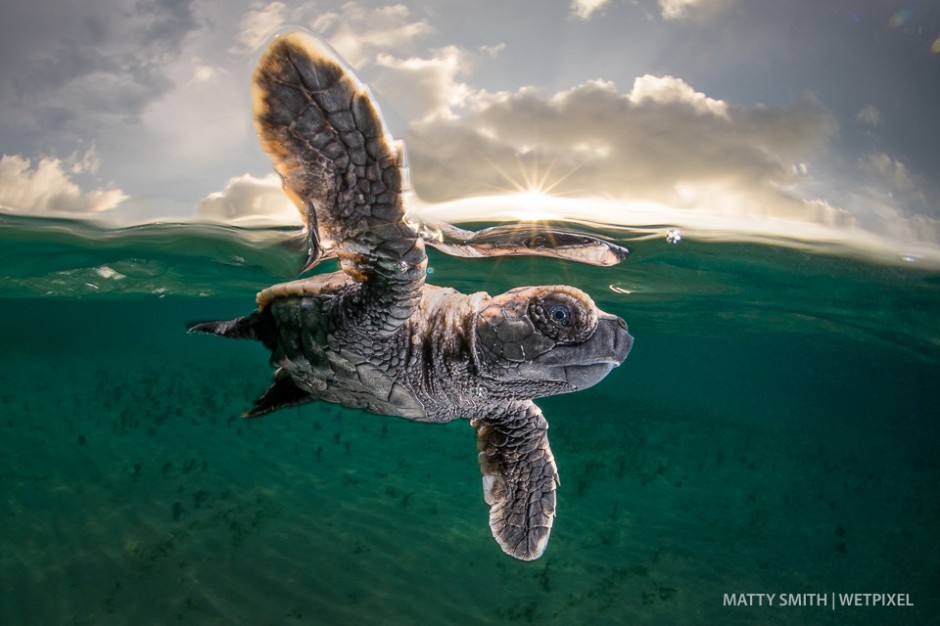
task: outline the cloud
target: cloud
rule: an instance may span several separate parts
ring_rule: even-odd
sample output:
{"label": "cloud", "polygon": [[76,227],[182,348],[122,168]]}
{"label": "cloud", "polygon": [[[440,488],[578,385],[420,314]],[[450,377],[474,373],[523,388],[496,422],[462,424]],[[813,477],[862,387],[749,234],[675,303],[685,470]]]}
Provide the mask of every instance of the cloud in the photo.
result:
{"label": "cloud", "polygon": [[856,119],[860,122],[869,126],[876,127],[881,126],[881,112],[879,108],[872,105],[870,105],[860,109],[856,115]]}
{"label": "cloud", "polygon": [[[0,135],[18,142],[13,147],[54,149],[94,138],[103,127],[135,120],[143,110],[172,86],[165,73],[165,66],[179,55],[184,40],[197,26],[190,0],[145,3],[132,0],[103,0],[95,3],[77,2],[57,4],[52,16],[46,3],[8,3],[0,31]],[[23,24],[38,24],[41,28],[23,28]]]}
{"label": "cloud", "polygon": [[225,68],[209,65],[204,65],[199,63],[199,59],[193,59],[192,78],[188,81],[187,86],[193,84],[211,82],[229,73]]}
{"label": "cloud", "polygon": [[471,94],[471,88],[466,84],[457,80],[457,76],[467,70],[470,63],[468,54],[455,46],[434,50],[430,58],[411,57],[402,59],[383,52],[377,58],[377,64],[389,70],[384,76],[373,83],[383,96],[394,102],[399,113],[403,113],[416,124],[422,124],[438,119],[451,119],[455,117],[454,109],[463,106]]}
{"label": "cloud", "polygon": [[431,32],[431,27],[427,21],[412,19],[409,8],[401,4],[380,7],[373,9],[364,7],[355,2],[348,2],[341,7],[340,11],[323,13],[309,22],[312,29],[326,38],[330,45],[354,68],[358,68],[377,59],[380,54],[393,51],[399,54],[407,54],[413,51],[415,40]]}
{"label": "cloud", "polygon": [[786,108],[740,107],[707,96],[678,78],[669,76],[640,76],[630,91],[622,92],[610,81],[593,81],[549,95],[528,87],[513,93],[472,92],[454,118],[439,117],[411,127],[407,140],[415,190],[425,201],[440,202],[467,196],[538,190],[560,196],[603,197],[650,203],[686,210],[787,219],[822,220],[833,223],[847,220],[844,212],[825,203],[804,199],[794,190],[808,176],[806,163],[835,130],[835,123],[822,107],[808,99]]}
{"label": "cloud", "polygon": [[[120,204],[122,217],[138,208],[141,215],[190,214],[196,197],[199,217],[241,221],[253,215],[296,223],[297,217],[275,177],[232,173],[271,171],[252,131],[247,88],[253,58],[274,34],[294,25],[305,25],[325,39],[375,90],[394,117],[393,133],[407,141],[414,187],[425,200],[437,202],[523,190],[538,204],[565,198],[586,216],[589,204],[604,209],[610,222],[626,223],[640,219],[641,207],[656,208],[661,216],[710,216],[799,221],[873,230],[915,209],[936,210],[920,190],[931,183],[913,155],[899,159],[891,150],[850,156],[829,154],[839,129],[825,108],[810,97],[786,106],[743,106],[677,76],[625,74],[618,83],[592,79],[567,89],[542,90],[527,86],[492,92],[480,86],[510,84],[518,65],[500,68],[494,59],[507,53],[503,43],[443,39],[422,11],[399,4],[379,6],[333,0],[217,3],[198,0],[68,2],[50,13],[45,2],[11,4],[0,27],[0,130],[4,151],[0,201],[19,210],[99,214]],[[732,0],[656,0],[665,29],[678,33],[675,22],[712,16]],[[569,0],[569,17],[593,20],[614,4],[607,0]],[[855,131],[884,124],[879,108],[869,104],[855,114]],[[121,190],[91,182],[102,168],[102,179],[120,181]],[[24,33],[19,24],[42,23],[42,29]],[[93,137],[107,156],[105,164],[91,145]],[[483,78],[480,68],[489,64],[499,71]],[[860,185],[845,184],[850,177],[863,176]],[[920,230],[936,233],[936,226],[919,225]],[[836,166],[851,173],[832,175]]]}
{"label": "cloud", "polygon": [[[885,152],[877,151],[860,156],[857,161],[858,168],[868,175],[869,180],[863,181],[862,186],[871,198],[878,198],[893,211],[913,217],[918,213],[926,215],[935,214],[936,207],[928,200],[927,187],[923,178],[910,170],[903,161]],[[936,232],[935,228],[926,232]]]}
{"label": "cloud", "polygon": [[236,38],[238,44],[229,50],[234,54],[250,53],[260,50],[277,32],[288,20],[287,7],[283,2],[271,2],[262,6],[248,9],[241,17]]}
{"label": "cloud", "polygon": [[194,171],[205,172],[217,164],[234,160],[233,156],[256,148],[257,144],[251,125],[250,100],[246,76],[232,73],[203,62],[197,56],[168,66],[167,71],[174,81],[174,88],[149,105],[131,131],[116,134],[112,128],[105,134],[111,144],[132,155],[130,162],[118,165],[123,171],[122,179],[150,174],[153,178],[170,176],[178,179],[192,177]]}
{"label": "cloud", "polygon": [[[629,91],[621,91],[612,82],[596,80],[549,95],[529,86],[512,93],[475,90],[456,80],[461,50],[444,48],[428,59],[380,57],[379,61],[405,90],[424,102],[424,116],[415,116],[406,136],[414,189],[424,202],[439,203],[469,197],[526,191],[544,203],[546,197],[605,199],[603,207],[619,207],[620,215],[594,216],[615,223],[630,223],[629,203],[645,203],[688,213],[804,221],[835,226],[852,223],[846,211],[820,198],[804,198],[795,190],[811,176],[807,162],[835,130],[835,124],[823,108],[808,99],[786,108],[742,107],[708,96],[675,76],[638,76]],[[229,220],[255,214],[296,218],[275,176],[233,178],[223,191],[206,197],[198,212],[203,216]]]}
{"label": "cloud", "polygon": [[914,189],[915,185],[912,177],[907,167],[898,159],[883,152],[876,152],[859,157],[858,164],[864,171],[879,177],[897,190],[910,191]]}
{"label": "cloud", "polygon": [[[415,56],[415,41],[431,33],[431,27],[424,19],[415,19],[405,5],[366,8],[354,2],[345,3],[337,12],[320,12],[308,20],[315,7],[308,3],[290,9],[281,2],[273,2],[248,10],[239,21],[239,46],[230,51],[240,54],[263,46],[272,36],[292,23],[305,23],[341,55],[342,60],[355,68],[384,99],[392,102],[396,113],[417,124],[455,118],[453,111],[463,106],[472,91],[459,77],[471,73],[480,58],[495,58],[503,48],[502,44],[481,47],[479,51],[469,52],[456,46],[430,50],[426,56]],[[262,177],[245,174],[230,178],[222,190],[208,194],[199,204],[196,213],[201,218],[224,220],[256,220],[296,223],[298,219],[296,210],[282,192],[280,181],[274,174]],[[187,120],[194,115],[174,97],[169,97],[164,105],[152,109],[147,116],[153,127],[178,136],[177,144],[186,152],[198,154],[208,146],[218,150],[217,143],[191,139],[193,133],[184,129],[211,127],[212,121],[200,126],[190,122],[171,125],[170,120]],[[234,120],[226,119],[229,128],[234,126]],[[207,92],[202,98],[212,98]]]}
{"label": "cloud", "polygon": [[702,115],[712,115],[723,118],[728,119],[727,104],[721,101],[710,98],[703,93],[696,91],[681,79],[671,76],[659,76],[645,75],[636,79],[629,95],[630,101],[635,104],[650,102],[667,106],[675,104],[682,106],[689,106]]}
{"label": "cloud", "polygon": [[585,21],[590,19],[593,14],[608,4],[610,0],[571,0],[571,9],[575,16]]}
{"label": "cloud", "polygon": [[[769,235],[780,223],[818,230],[806,237],[828,237],[831,229],[875,231],[899,212],[897,201],[876,187],[855,190],[856,196],[831,191],[839,185],[827,179],[827,151],[838,130],[834,117],[810,96],[786,106],[743,106],[709,94],[675,75],[639,75],[623,90],[611,81],[591,80],[566,90],[550,91],[524,86],[515,90],[494,92],[477,87],[476,70],[504,52],[503,44],[470,49],[454,45],[425,49],[418,44],[435,34],[428,21],[401,5],[372,8],[351,1],[335,11],[314,13],[315,5],[256,4],[239,22],[241,51],[260,46],[286,24],[307,24],[337,51],[396,113],[395,135],[406,140],[414,189],[424,203],[437,203],[437,218],[486,218],[500,202],[588,219],[624,224],[667,220]],[[245,175],[231,178],[222,191],[208,194],[198,207],[198,217],[228,221],[252,218],[297,223],[296,211],[284,197],[277,177]],[[901,161],[876,152],[858,160],[857,167],[899,194],[914,194],[918,183]],[[713,14],[731,0],[660,0],[663,20],[693,19]],[[571,11],[587,20],[608,3],[584,2],[571,4]],[[200,154],[200,147],[216,143],[202,139],[192,146],[182,133],[176,142],[184,153]],[[873,127],[880,122],[880,110],[867,106],[856,119]],[[230,137],[219,137],[224,152],[236,149]],[[496,202],[493,194],[529,193]],[[207,72],[207,83],[230,78]],[[165,113],[187,109],[177,105],[166,107]],[[209,128],[191,121],[183,127]]]}
{"label": "cloud", "polygon": [[101,163],[101,158],[94,144],[93,144],[86,150],[80,154],[76,151],[71,154],[65,161],[70,173],[75,174],[93,174],[99,170]]}
{"label": "cloud", "polygon": [[674,20],[688,18],[696,14],[701,15],[705,14],[710,11],[714,11],[724,6],[729,0],[658,0],[661,11],[661,15],[664,20]]}
{"label": "cloud", "polygon": [[257,177],[247,174],[231,178],[222,191],[211,193],[199,203],[196,212],[197,217],[210,220],[227,222],[240,220],[265,221],[282,224],[287,223],[301,223],[298,211],[283,192],[280,179],[276,174],[272,173],[264,177]]}
{"label": "cloud", "polygon": [[235,37],[238,44],[229,48],[229,53],[241,55],[257,53],[276,35],[303,25],[329,43],[345,62],[355,68],[374,62],[379,53],[392,51],[408,55],[416,50],[413,42],[433,31],[427,20],[413,18],[410,9],[403,4],[374,7],[366,7],[354,1],[344,3],[336,11],[325,10],[322,2],[287,3],[275,1],[264,3],[258,2],[243,12],[238,20]]}
{"label": "cloud", "polygon": [[69,164],[54,158],[42,158],[34,165],[30,160],[17,155],[3,155],[0,159],[0,206],[3,210],[30,215],[60,215],[83,216],[104,212],[115,208],[129,197],[122,191],[114,188],[84,191],[70,179],[68,172],[79,173],[93,167],[86,154],[80,161]]}
{"label": "cloud", "polygon": [[481,60],[495,59],[506,46],[501,43],[482,46],[475,51],[452,45],[427,50],[424,55],[419,55],[417,41],[434,33],[427,20],[414,17],[409,8],[401,4],[371,8],[365,7],[355,2],[346,2],[339,11],[323,13],[308,21],[312,30],[325,39],[348,64],[385,100],[392,103],[395,113],[402,118],[419,124],[434,119],[448,119],[454,116],[454,109],[463,106],[474,90],[463,80],[472,74]]}

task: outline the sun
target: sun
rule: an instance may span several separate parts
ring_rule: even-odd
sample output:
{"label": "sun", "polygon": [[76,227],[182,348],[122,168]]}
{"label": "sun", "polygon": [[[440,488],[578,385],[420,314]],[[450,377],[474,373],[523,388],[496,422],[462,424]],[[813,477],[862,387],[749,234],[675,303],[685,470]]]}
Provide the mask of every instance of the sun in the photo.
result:
{"label": "sun", "polygon": [[540,189],[534,188],[511,194],[511,203],[519,208],[512,210],[512,216],[519,221],[548,221],[560,217],[549,208],[553,202],[553,197]]}
{"label": "sun", "polygon": [[[579,169],[583,164],[575,165],[569,172],[559,175],[554,174],[554,159],[544,168],[540,165],[536,151],[524,150],[516,154],[517,173],[514,175],[492,162],[493,167],[509,186],[496,186],[513,205],[510,215],[515,219],[522,221],[544,221],[561,219],[562,214],[555,210],[563,194],[555,192],[558,186]],[[523,159],[530,155],[530,159]]]}

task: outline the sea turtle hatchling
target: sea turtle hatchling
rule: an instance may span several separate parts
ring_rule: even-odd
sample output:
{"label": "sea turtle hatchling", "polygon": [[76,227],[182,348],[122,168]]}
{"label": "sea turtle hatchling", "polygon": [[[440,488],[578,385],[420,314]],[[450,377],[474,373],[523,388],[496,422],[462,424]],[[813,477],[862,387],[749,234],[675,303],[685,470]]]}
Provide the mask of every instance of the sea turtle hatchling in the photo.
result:
{"label": "sea turtle hatchling", "polygon": [[446,225],[440,230],[406,220],[403,191],[407,189],[402,148],[388,136],[376,106],[365,87],[321,44],[308,34],[294,33],[276,38],[261,59],[253,80],[253,111],[260,140],[282,178],[284,189],[303,214],[310,257],[307,268],[323,258],[338,257],[342,271],[272,286],[257,294],[258,309],[242,318],[191,325],[191,331],[261,341],[270,351],[275,380],[244,415],[252,417],[317,399],[423,422],[442,423],[466,417],[476,432],[485,501],[490,505],[489,526],[504,552],[525,561],[540,557],[546,546],[556,509],[557,470],[547,438],[548,424],[532,398],[577,391],[595,385],[626,358],[633,342],[622,319],[599,310],[587,293],[570,286],[520,287],[494,297],[482,292],[468,294],[427,284],[426,242],[456,255],[547,254],[602,265],[620,262],[628,251],[590,236],[545,229],[503,227],[474,235]]}

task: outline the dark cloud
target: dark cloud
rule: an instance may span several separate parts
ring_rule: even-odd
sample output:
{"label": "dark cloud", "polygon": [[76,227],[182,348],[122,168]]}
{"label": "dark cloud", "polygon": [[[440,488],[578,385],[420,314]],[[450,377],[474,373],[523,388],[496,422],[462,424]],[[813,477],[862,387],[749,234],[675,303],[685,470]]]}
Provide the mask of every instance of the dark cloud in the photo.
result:
{"label": "dark cloud", "polygon": [[177,57],[186,36],[196,28],[191,0],[161,0],[155,1],[107,0],[60,2],[53,0],[38,0],[28,3],[9,3],[4,9],[0,29],[0,134],[4,139],[4,151],[30,154],[65,152],[81,140],[94,138],[103,126],[117,121],[134,122],[148,104],[163,95],[172,85],[165,71],[167,64]]}

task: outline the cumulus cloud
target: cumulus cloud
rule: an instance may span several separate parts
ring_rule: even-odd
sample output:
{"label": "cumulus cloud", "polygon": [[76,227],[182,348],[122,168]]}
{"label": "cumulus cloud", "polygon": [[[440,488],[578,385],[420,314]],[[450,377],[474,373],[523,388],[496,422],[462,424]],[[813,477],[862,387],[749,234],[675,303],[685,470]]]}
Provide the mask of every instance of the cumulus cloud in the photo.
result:
{"label": "cumulus cloud", "polygon": [[324,36],[333,48],[353,67],[358,68],[367,63],[375,61],[380,54],[392,51],[406,54],[413,51],[415,39],[432,32],[428,21],[412,19],[409,8],[400,4],[375,8],[366,8],[355,2],[347,2],[339,11],[324,13],[310,21],[311,28]]}
{"label": "cumulus cloud", "polygon": [[261,6],[251,7],[241,17],[236,38],[238,45],[231,48],[232,53],[245,53],[259,51],[267,42],[288,20],[288,8],[283,2],[271,2]]}
{"label": "cumulus cloud", "polygon": [[377,64],[389,70],[382,79],[375,81],[376,86],[384,96],[394,102],[414,123],[421,124],[438,119],[451,119],[455,117],[454,109],[465,104],[472,91],[467,84],[458,80],[457,76],[467,70],[468,54],[455,46],[433,51],[430,58],[413,57],[402,59],[385,53],[378,55]]}
{"label": "cumulus cloud", "polygon": [[90,165],[84,157],[70,165],[56,158],[42,158],[34,165],[30,160],[17,155],[3,155],[0,159],[0,205],[4,210],[31,215],[48,215],[53,214],[79,216],[100,213],[115,208],[129,197],[123,191],[114,188],[83,191],[69,176],[68,170],[78,174]]}
{"label": "cumulus cloud", "polygon": [[609,0],[571,0],[571,9],[574,15],[583,20],[589,20],[593,14],[609,3]]}
{"label": "cumulus cloud", "polygon": [[505,46],[501,43],[482,46],[475,51],[452,45],[427,50],[420,54],[417,41],[432,34],[433,30],[427,20],[413,16],[408,7],[399,4],[374,8],[365,7],[355,2],[346,2],[339,11],[322,13],[308,22],[312,30],[324,38],[358,74],[386,100],[393,104],[398,115],[413,122],[421,123],[436,119],[450,119],[454,117],[454,109],[463,106],[474,91],[465,81],[474,71],[481,60],[496,58]]}
{"label": "cumulus cloud", "polygon": [[209,220],[226,222],[246,219],[279,223],[300,223],[300,218],[297,210],[283,192],[280,179],[275,173],[262,177],[257,177],[247,174],[231,178],[222,191],[211,193],[199,203],[196,213],[198,217]]}
{"label": "cumulus cloud", "polygon": [[[805,163],[836,129],[827,111],[810,100],[786,108],[740,107],[705,95],[675,76],[641,76],[626,93],[608,81],[593,81],[550,95],[528,87],[513,93],[472,92],[458,116],[436,119],[412,126],[408,139],[412,181],[422,199],[435,202],[470,196],[537,188],[560,196],[605,197],[652,203],[682,209],[786,219],[804,219],[835,223],[846,220],[845,212],[826,203],[804,199],[791,189],[808,175]],[[610,217],[623,222],[623,215]]]}
{"label": "cumulus cloud", "polygon": [[257,53],[274,36],[298,25],[304,25],[330,45],[340,56],[343,61],[357,70],[362,70],[364,66],[375,65],[381,57],[391,55],[413,55],[416,51],[415,41],[433,32],[427,20],[414,18],[409,8],[402,4],[374,7],[366,7],[354,1],[344,3],[338,10],[330,11],[313,2],[288,5],[283,2],[276,1],[256,5],[245,11],[240,19],[236,38],[239,44],[229,50],[236,54]]}
{"label": "cumulus cloud", "polygon": [[636,79],[628,97],[633,104],[641,104],[648,102],[667,106],[677,104],[682,107],[689,107],[703,115],[712,115],[728,119],[727,104],[721,101],[707,97],[704,93],[697,92],[681,79],[671,76],[659,76],[645,75]]}

